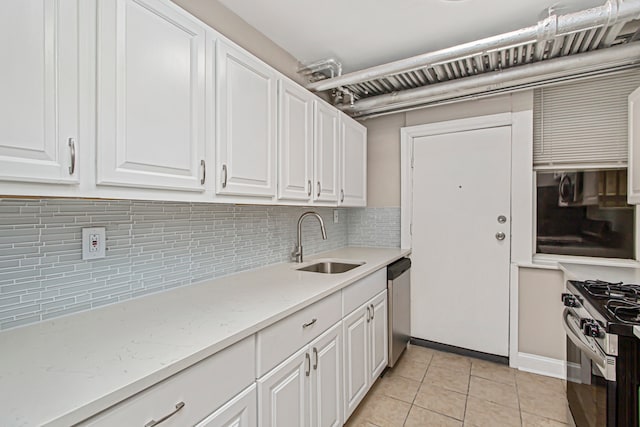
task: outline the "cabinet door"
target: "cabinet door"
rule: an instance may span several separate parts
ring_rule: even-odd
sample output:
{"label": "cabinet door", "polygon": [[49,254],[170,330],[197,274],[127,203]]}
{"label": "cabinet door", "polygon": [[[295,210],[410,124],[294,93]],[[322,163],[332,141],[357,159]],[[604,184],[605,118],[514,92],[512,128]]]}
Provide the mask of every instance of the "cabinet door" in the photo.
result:
{"label": "cabinet door", "polygon": [[367,132],[366,128],[354,120],[343,114],[341,118],[341,185],[339,204],[346,206],[366,206],[367,178]]}
{"label": "cabinet door", "polygon": [[169,2],[158,0],[99,0],[98,5],[97,66],[98,71],[97,92],[97,146],[98,184],[202,191],[201,179],[204,154],[205,28]]}
{"label": "cabinet door", "polygon": [[257,426],[257,421],[256,408],[257,404],[256,399],[256,385],[253,384],[202,421],[195,426],[198,427],[253,427]]}
{"label": "cabinet door", "polygon": [[339,148],[339,112],[334,108],[322,102],[315,100],[314,143],[314,184],[313,195],[315,201],[337,202],[338,198],[338,174],[339,166],[338,162]]}
{"label": "cabinet door", "polygon": [[307,427],[309,422],[309,380],[311,360],[306,346],[256,382],[258,386],[258,418],[260,427]]}
{"label": "cabinet door", "polygon": [[369,324],[370,332],[369,361],[369,372],[370,376],[369,380],[370,384],[373,384],[388,364],[388,336],[387,292],[386,290],[371,300],[370,304],[371,310],[371,320]]}
{"label": "cabinet door", "polygon": [[0,84],[0,178],[5,180],[62,183],[78,183],[78,168],[73,159],[74,150],[77,159],[78,145],[78,2],[71,0],[23,0],[4,2],[0,16],[0,54],[2,65]]}
{"label": "cabinet door", "polygon": [[628,161],[628,194],[627,196],[629,204],[640,204],[640,88],[634,91],[629,97],[629,138]]}
{"label": "cabinet door", "polygon": [[218,103],[217,108],[218,119],[217,124],[218,131],[216,145],[218,179],[217,184],[217,193],[222,194],[264,196],[275,197],[276,103],[276,75],[274,70],[251,56],[219,40],[217,48],[217,69],[216,74]]}
{"label": "cabinet door", "polygon": [[311,400],[311,427],[342,427],[342,394],[343,382],[342,359],[342,322],[339,322],[315,341],[310,344],[309,348],[311,352],[312,363]]}
{"label": "cabinet door", "polygon": [[278,198],[283,199],[308,201],[312,199],[313,143],[313,95],[304,89],[286,80],[279,80],[279,112],[278,145],[279,160],[278,173]]}
{"label": "cabinet door", "polygon": [[344,366],[344,419],[346,420],[353,412],[368,390],[369,368],[369,363],[368,338],[370,317],[365,306],[353,312],[343,320],[344,352],[343,362]]}

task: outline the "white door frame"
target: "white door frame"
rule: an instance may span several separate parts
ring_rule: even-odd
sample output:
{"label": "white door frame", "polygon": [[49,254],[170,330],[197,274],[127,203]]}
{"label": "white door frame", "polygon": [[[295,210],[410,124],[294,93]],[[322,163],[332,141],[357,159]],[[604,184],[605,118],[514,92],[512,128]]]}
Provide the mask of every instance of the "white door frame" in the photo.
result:
{"label": "white door frame", "polygon": [[412,178],[413,156],[413,140],[420,137],[501,126],[511,126],[511,263],[509,285],[510,292],[509,325],[509,365],[518,368],[518,264],[530,264],[532,260],[533,230],[533,174],[532,170],[533,152],[533,113],[531,108],[518,111],[439,122],[401,128],[401,247],[410,249],[412,245],[411,231],[413,182]]}

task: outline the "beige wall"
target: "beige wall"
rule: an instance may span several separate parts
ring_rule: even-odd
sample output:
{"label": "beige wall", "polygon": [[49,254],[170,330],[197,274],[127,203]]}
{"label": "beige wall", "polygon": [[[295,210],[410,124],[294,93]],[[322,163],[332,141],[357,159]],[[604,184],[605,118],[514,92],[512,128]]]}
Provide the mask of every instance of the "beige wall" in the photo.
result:
{"label": "beige wall", "polygon": [[367,203],[369,207],[400,207],[400,128],[405,127],[405,113],[382,116],[381,118],[369,120],[362,122],[367,128],[368,135],[367,148],[368,155],[367,176]]}
{"label": "beige wall", "polygon": [[561,319],[563,308],[561,297],[564,287],[563,273],[557,270],[526,268],[519,268],[519,320],[518,324],[519,352],[533,354],[564,361],[565,355],[565,335],[561,323]]}
{"label": "beige wall", "polygon": [[300,84],[304,83],[297,73],[298,62],[295,58],[260,32],[216,0],[171,0],[195,16],[256,56],[282,73]]}

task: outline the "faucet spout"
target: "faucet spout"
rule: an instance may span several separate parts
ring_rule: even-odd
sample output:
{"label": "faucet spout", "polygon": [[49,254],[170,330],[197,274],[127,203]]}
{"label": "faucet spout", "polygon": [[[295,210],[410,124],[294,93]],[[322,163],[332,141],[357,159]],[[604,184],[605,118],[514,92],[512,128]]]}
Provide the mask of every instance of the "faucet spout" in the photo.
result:
{"label": "faucet spout", "polygon": [[300,217],[298,221],[297,228],[297,245],[292,253],[292,257],[295,261],[299,263],[303,262],[302,236],[302,221],[308,216],[312,216],[316,217],[320,224],[321,232],[323,240],[327,239],[326,231],[322,217],[316,212],[312,211],[308,211],[303,213]]}

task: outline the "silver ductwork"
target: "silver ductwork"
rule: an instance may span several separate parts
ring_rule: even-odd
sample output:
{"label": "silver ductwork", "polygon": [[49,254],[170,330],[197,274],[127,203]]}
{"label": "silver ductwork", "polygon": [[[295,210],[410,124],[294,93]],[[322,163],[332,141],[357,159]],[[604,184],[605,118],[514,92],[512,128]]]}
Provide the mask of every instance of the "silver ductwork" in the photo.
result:
{"label": "silver ductwork", "polygon": [[[516,86],[508,81],[514,79],[528,82],[547,80],[549,74],[565,73],[570,74],[579,72],[569,68],[579,66],[585,73],[590,69],[603,69],[596,61],[608,62],[613,67],[637,62],[638,53],[636,48],[620,50],[586,59],[597,52],[613,49],[612,45],[627,44],[634,39],[637,26],[627,25],[631,21],[640,19],[640,0],[608,0],[604,5],[578,12],[557,16],[550,11],[549,16],[530,27],[389,63],[331,78],[310,82],[306,87],[313,91],[334,91],[336,104],[342,103],[341,108],[356,115],[363,115],[431,102],[440,99],[449,99],[490,90],[497,87]],[[635,56],[624,58],[619,57],[626,54]]]}
{"label": "silver ductwork", "polygon": [[471,77],[379,96],[363,99],[351,105],[340,106],[344,111],[350,113],[355,117],[366,115],[379,115],[383,112],[397,111],[420,105],[432,104],[444,100],[462,98],[485,93],[497,93],[515,89],[535,83],[554,81],[569,76],[578,76],[605,70],[612,70],[631,65],[640,64],[640,43],[632,43],[597,51],[544,61],[526,66]]}

